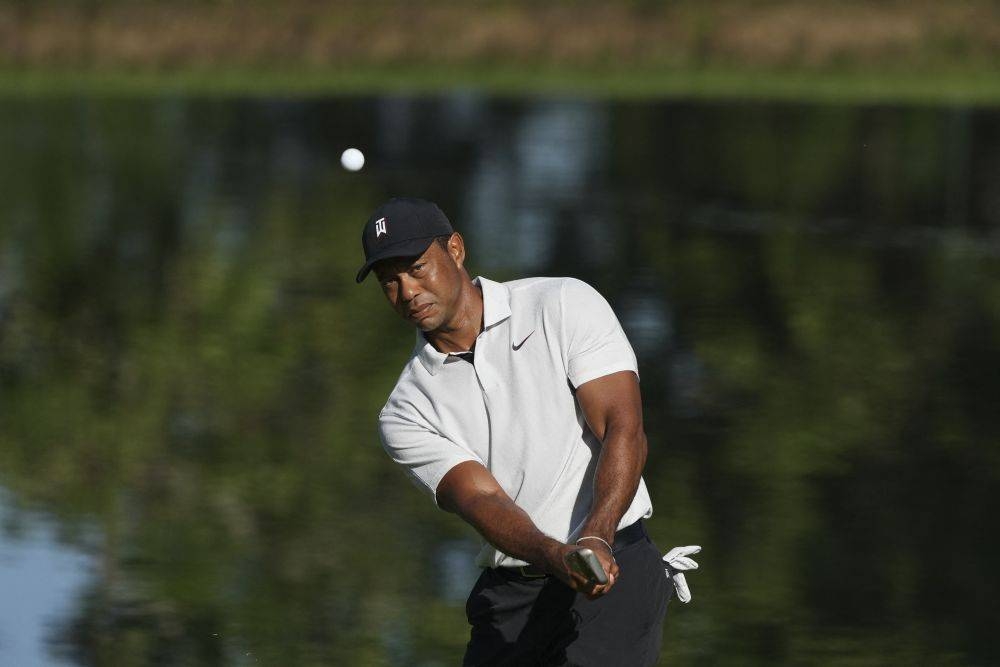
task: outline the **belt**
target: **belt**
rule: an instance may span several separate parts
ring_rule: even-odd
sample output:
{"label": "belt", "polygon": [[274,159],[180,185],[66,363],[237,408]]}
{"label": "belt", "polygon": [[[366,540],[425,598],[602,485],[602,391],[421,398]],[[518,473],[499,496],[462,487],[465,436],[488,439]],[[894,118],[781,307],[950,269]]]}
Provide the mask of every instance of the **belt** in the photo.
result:
{"label": "belt", "polygon": [[[642,519],[616,532],[612,545],[612,554],[648,537]],[[509,566],[496,568],[498,572],[510,576],[529,578],[541,578],[551,576],[540,568],[533,565]]]}

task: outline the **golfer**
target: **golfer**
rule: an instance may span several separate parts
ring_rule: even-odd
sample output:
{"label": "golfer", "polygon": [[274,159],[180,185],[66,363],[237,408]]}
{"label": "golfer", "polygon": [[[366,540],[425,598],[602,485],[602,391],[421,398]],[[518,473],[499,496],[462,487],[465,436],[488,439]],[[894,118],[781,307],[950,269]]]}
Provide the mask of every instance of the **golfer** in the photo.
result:
{"label": "golfer", "polygon": [[[399,197],[379,207],[364,226],[362,241],[366,261],[356,276],[359,283],[373,271],[391,308],[416,328],[416,346],[378,419],[385,450],[441,508],[469,522],[486,541],[476,561],[484,569],[465,606],[471,632],[464,659],[465,665],[651,665],[657,661],[667,604],[673,591],[658,550],[647,534],[642,520],[652,515],[651,501],[641,475],[647,452],[635,355],[608,302],[589,285],[573,278],[530,278],[501,283],[467,274],[465,243],[435,203]],[[584,547],[593,551],[608,577],[605,585],[572,571],[566,556]]]}

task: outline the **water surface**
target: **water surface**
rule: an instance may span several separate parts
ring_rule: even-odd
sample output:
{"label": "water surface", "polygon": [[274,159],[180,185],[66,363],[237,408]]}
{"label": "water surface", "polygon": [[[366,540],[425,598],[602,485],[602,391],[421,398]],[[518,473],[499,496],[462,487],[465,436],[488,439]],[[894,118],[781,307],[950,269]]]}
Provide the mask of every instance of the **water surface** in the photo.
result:
{"label": "water surface", "polygon": [[[51,609],[61,617],[35,653],[81,665],[210,664],[456,664],[468,635],[462,607],[477,539],[459,520],[436,510],[381,453],[374,420],[412,346],[412,332],[384,305],[375,284],[354,285],[361,227],[371,209],[392,194],[435,199],[467,238],[471,270],[496,279],[567,274],[592,282],[613,304],[638,352],[650,449],[646,478],[655,507],[650,530],[660,545],[702,544],[691,605],[670,604],[663,664],[989,664],[1000,659],[994,630],[1000,544],[989,519],[1000,511],[1000,418],[1000,110],[986,109],[494,98],[458,93],[440,97],[209,100],[192,98],[7,100],[0,117],[0,483],[18,503],[42,508],[61,536],[45,548],[72,563],[84,584],[63,586]],[[341,170],[337,158],[348,145],[364,149],[369,165],[357,175]],[[13,516],[32,531],[42,515],[13,509]],[[13,596],[3,591],[0,619],[16,614]],[[9,643],[0,643],[0,663],[14,660]],[[16,569],[0,560],[5,582]]]}

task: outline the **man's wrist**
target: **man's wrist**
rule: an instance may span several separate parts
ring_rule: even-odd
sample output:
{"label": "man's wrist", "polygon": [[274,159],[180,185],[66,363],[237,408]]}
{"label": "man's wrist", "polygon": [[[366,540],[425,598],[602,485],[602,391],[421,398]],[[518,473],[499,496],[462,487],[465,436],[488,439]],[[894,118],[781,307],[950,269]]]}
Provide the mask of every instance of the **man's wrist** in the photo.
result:
{"label": "man's wrist", "polygon": [[613,553],[613,548],[610,542],[596,535],[581,535],[576,541],[576,545],[584,547],[605,549],[609,553]]}
{"label": "man's wrist", "polygon": [[597,537],[611,545],[613,545],[616,530],[614,526],[606,524],[588,524],[583,527],[578,534],[580,537],[589,536]]}

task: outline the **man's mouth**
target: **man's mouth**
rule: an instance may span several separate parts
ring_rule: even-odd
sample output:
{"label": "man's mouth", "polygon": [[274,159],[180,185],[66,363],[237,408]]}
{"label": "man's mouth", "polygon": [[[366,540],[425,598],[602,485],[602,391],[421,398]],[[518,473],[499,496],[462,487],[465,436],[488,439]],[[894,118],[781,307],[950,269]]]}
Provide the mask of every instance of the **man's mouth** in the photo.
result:
{"label": "man's mouth", "polygon": [[426,315],[431,307],[432,304],[425,304],[415,309],[412,309],[409,313],[409,317],[412,319],[419,319]]}

